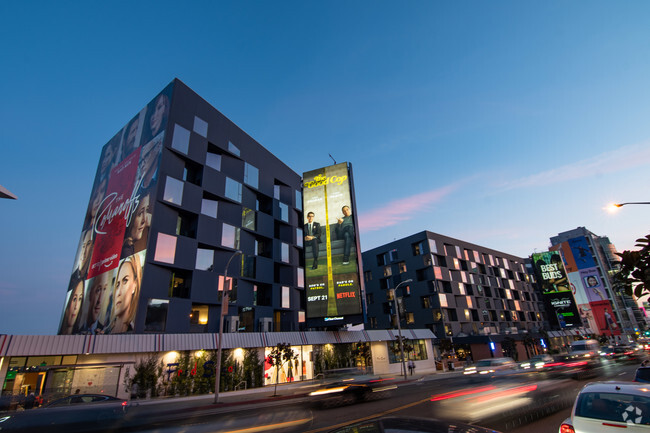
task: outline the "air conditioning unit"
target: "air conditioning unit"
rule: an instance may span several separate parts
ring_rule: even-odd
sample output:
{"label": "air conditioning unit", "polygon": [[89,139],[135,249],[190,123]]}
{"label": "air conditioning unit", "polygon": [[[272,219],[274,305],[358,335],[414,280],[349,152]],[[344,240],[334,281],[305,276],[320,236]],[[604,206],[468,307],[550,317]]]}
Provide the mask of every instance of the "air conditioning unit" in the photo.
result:
{"label": "air conditioning unit", "polygon": [[224,319],[224,332],[233,333],[237,332],[239,327],[239,317],[237,316],[226,316]]}
{"label": "air conditioning unit", "polygon": [[260,318],[258,324],[259,332],[272,332],[273,328],[273,319],[270,317],[262,317],[264,318]]}

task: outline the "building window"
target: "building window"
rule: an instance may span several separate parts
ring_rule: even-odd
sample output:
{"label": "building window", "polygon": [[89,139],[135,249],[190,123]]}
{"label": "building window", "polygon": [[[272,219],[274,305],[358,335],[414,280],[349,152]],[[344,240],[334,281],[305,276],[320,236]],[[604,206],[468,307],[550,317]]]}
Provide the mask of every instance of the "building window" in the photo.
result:
{"label": "building window", "polygon": [[183,180],[191,183],[198,186],[201,186],[202,180],[202,166],[190,162],[186,162],[185,165],[183,175]]}
{"label": "building window", "polygon": [[205,138],[207,138],[208,127],[208,123],[202,119],[196,116],[195,115],[194,120],[193,131]]}
{"label": "building window", "polygon": [[407,269],[405,262],[401,262],[398,264],[399,272],[400,273],[404,273],[408,270]]}
{"label": "building window", "polygon": [[222,170],[221,169],[221,164],[222,156],[214,153],[208,152],[206,156],[206,165],[218,171]]}
{"label": "building window", "polygon": [[280,200],[280,185],[276,184],[274,186],[274,193],[273,195],[274,199],[279,200]]}
{"label": "building window", "polygon": [[243,258],[243,265],[241,273],[242,277],[252,278],[256,278],[256,260],[255,256],[245,255]]}
{"label": "building window", "polygon": [[281,243],[281,260],[286,263],[289,263],[289,245],[286,243]]}
{"label": "building window", "polygon": [[387,264],[387,257],[386,253],[381,254],[377,255],[377,265],[379,266],[383,266]]}
{"label": "building window", "polygon": [[296,228],[296,242],[297,246],[301,248],[304,246],[303,242],[303,238],[304,234],[302,229],[300,228]]}
{"label": "building window", "polygon": [[242,210],[242,228],[254,231],[256,230],[256,215],[254,211],[245,207]]}
{"label": "building window", "polygon": [[432,253],[437,254],[438,252],[437,248],[436,241],[432,239],[428,239],[429,247],[429,251]]}
{"label": "building window", "polygon": [[225,223],[223,223],[222,234],[222,240],[221,245],[227,247],[237,249],[239,248],[239,233],[240,229]]}
{"label": "building window", "polygon": [[431,308],[430,296],[424,296],[421,298],[421,302],[422,308],[427,309]]}
{"label": "building window", "polygon": [[414,314],[411,312],[407,312],[406,315],[406,322],[407,324],[411,324],[415,323]]}
{"label": "building window", "polygon": [[244,179],[244,183],[256,189],[258,189],[259,170],[252,165],[246,162],[245,165]]}
{"label": "building window", "polygon": [[172,141],[172,148],[182,153],[187,155],[189,147],[190,131],[175,123]]}
{"label": "building window", "polygon": [[383,269],[383,275],[384,277],[388,277],[392,275],[392,270],[391,265],[385,265]]}
{"label": "building window", "polygon": [[186,212],[179,211],[177,219],[176,235],[194,238],[196,237],[196,231],[198,224],[198,216],[194,214]]}
{"label": "building window", "polygon": [[164,333],[166,328],[166,323],[169,301],[170,300],[153,299],[149,299],[147,305],[147,310],[145,320],[145,332],[157,332]]}
{"label": "building window", "polygon": [[282,294],[281,307],[284,308],[290,308],[290,288],[286,286],[282,286]]}
{"label": "building window", "polygon": [[229,151],[237,156],[240,156],[240,149],[231,142],[229,140],[228,145],[228,147],[227,147]]}
{"label": "building window", "polygon": [[190,290],[190,280],[188,276],[184,271],[178,271],[171,274],[170,284],[168,296],[175,298],[189,298]]}
{"label": "building window", "polygon": [[155,253],[154,258],[155,261],[167,263],[172,264],[174,263],[175,255],[176,244],[177,238],[173,236],[162,233],[158,233]]}
{"label": "building window", "polygon": [[296,202],[296,206],[295,206],[298,210],[302,210],[302,192],[298,190],[296,190],[295,193]]}
{"label": "building window", "polygon": [[300,309],[298,313],[299,323],[304,323],[306,319],[305,311]]}
{"label": "building window", "polygon": [[209,216],[213,218],[217,218],[218,202],[219,201],[207,199],[202,199],[201,214]]}
{"label": "building window", "polygon": [[297,270],[297,285],[299,288],[303,288],[304,286],[304,268],[298,267]]}
{"label": "building window", "polygon": [[367,300],[367,304],[373,304],[374,302],[374,294],[370,293],[369,292],[366,296]]}
{"label": "building window", "polygon": [[197,248],[196,265],[196,269],[200,270],[209,271],[213,271],[214,254],[213,250],[209,249]]}
{"label": "building window", "polygon": [[288,222],[289,215],[288,214],[288,206],[285,204],[281,202],[279,202],[278,205],[279,205],[280,213],[280,219],[285,222]]}
{"label": "building window", "polygon": [[442,278],[442,272],[440,267],[436,266],[433,267],[434,271],[434,275],[435,279],[441,280]]}
{"label": "building window", "polygon": [[242,197],[242,184],[226,176],[225,189],[225,196],[236,202],[241,203]]}
{"label": "building window", "polygon": [[389,251],[389,255],[391,263],[392,262],[399,260],[398,253],[397,249],[392,249],[394,250]]}
{"label": "building window", "polygon": [[165,188],[163,198],[163,200],[172,203],[179,205],[183,204],[182,203],[183,191],[183,182],[177,179],[168,176],[166,179]]}
{"label": "building window", "polygon": [[364,277],[366,282],[371,281],[372,281],[372,272],[370,271],[364,271]]}

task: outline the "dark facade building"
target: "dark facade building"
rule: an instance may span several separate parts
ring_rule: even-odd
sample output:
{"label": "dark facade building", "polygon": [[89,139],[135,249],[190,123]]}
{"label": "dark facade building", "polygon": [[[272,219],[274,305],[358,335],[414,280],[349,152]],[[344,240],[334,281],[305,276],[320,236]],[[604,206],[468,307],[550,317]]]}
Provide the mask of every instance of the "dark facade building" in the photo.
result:
{"label": "dark facade building", "polygon": [[[431,232],[424,231],[370,250],[363,253],[364,278],[366,283],[368,312],[367,329],[382,329],[396,327],[396,317],[391,292],[401,281],[413,280],[401,286],[398,294],[399,315],[405,328],[429,328],[440,339],[453,339],[454,344],[475,344],[500,341],[506,336],[534,336],[542,328],[544,317],[542,305],[535,292],[524,259],[508,254]],[[488,354],[484,352],[476,355],[483,357]]]}
{"label": "dark facade building", "polygon": [[102,151],[58,334],[218,332],[219,319],[225,276],[233,281],[224,327],[226,332],[297,331],[304,319],[304,270],[302,266],[302,214],[301,177],[184,84],[176,78],[105,145]]}

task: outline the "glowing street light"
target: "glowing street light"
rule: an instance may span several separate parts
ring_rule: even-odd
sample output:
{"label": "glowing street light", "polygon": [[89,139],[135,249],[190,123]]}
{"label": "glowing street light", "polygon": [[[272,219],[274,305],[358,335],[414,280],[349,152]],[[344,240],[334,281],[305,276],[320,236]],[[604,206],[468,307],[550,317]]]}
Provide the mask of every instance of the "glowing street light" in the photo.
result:
{"label": "glowing street light", "polygon": [[397,289],[401,286],[408,283],[412,282],[412,279],[408,279],[403,281],[396,286],[393,290],[393,297],[395,304],[396,319],[398,328],[399,340],[402,365],[405,381],[407,378],[407,374],[405,361],[404,356],[403,340],[402,336],[400,320],[399,312],[399,308],[397,300]]}
{"label": "glowing street light", "polygon": [[229,259],[225,267],[224,274],[224,284],[222,298],[222,305],[220,309],[220,318],[219,331],[217,343],[217,358],[216,365],[215,388],[214,404],[218,404],[221,370],[222,340],[223,332],[224,317],[228,310],[229,297],[230,293],[230,285],[227,274],[228,274],[228,268],[232,260],[237,256],[243,254],[241,250],[236,250]]}
{"label": "glowing street light", "polygon": [[607,209],[610,212],[615,212],[621,207],[626,205],[635,204],[645,205],[650,204],[650,202],[627,202],[623,203],[613,203],[608,206]]}

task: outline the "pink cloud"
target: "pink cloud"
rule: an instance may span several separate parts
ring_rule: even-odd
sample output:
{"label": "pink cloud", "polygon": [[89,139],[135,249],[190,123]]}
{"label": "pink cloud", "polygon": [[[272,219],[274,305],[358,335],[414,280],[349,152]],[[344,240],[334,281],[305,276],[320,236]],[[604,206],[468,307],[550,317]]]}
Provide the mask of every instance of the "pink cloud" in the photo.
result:
{"label": "pink cloud", "polygon": [[458,184],[441,187],[435,190],[428,191],[393,201],[381,207],[359,215],[359,225],[361,231],[373,231],[396,225],[402,222],[410,220],[419,215],[421,211],[427,210],[431,205],[440,201],[445,197],[458,188]]}

